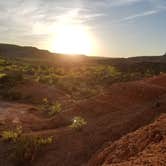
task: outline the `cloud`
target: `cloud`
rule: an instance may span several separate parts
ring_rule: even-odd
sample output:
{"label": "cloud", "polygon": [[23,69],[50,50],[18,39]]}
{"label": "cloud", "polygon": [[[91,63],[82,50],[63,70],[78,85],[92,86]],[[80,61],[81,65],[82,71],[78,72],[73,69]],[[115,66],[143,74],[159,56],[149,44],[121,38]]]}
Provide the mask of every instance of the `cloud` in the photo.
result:
{"label": "cloud", "polygon": [[[165,0],[102,0],[69,0],[71,1],[63,0],[0,0],[0,24],[1,42],[3,42],[2,39],[9,40],[15,41],[22,40],[18,38],[22,38],[25,42],[30,40],[30,38],[40,41],[45,40],[45,38],[49,38],[56,30],[56,28],[59,23],[70,24],[76,25],[79,24],[83,25],[83,27],[96,30],[99,26],[108,28],[112,20],[116,20],[122,22],[138,19],[138,18],[153,15],[165,10],[163,4],[166,4]],[[140,4],[144,4],[144,6],[148,6],[148,8],[144,9],[145,11],[140,10],[136,12],[133,7],[139,6]],[[133,14],[125,17],[124,16],[129,13],[129,12],[132,7]]]}
{"label": "cloud", "polygon": [[148,11],[144,11],[146,12],[136,14],[123,18],[124,22],[126,20],[131,20],[141,17],[153,15],[159,12],[158,10],[152,10]]}
{"label": "cloud", "polygon": [[115,6],[113,7],[118,6],[122,6],[134,4],[142,1],[143,0],[114,0],[109,3],[110,5],[111,6]]}
{"label": "cloud", "polygon": [[0,1],[0,27],[1,39],[8,38],[15,38],[17,41],[22,35],[25,41],[29,40],[23,36],[33,36],[40,40],[39,35],[44,36],[54,34],[59,23],[70,24],[83,24],[84,27],[89,29],[91,28],[88,22],[98,19],[105,16],[105,13],[99,12],[92,10],[87,9],[89,4],[83,5],[82,0],[71,0],[70,2],[65,0],[58,0],[54,1],[50,0],[44,1],[46,0],[17,0],[13,1],[10,0]]}
{"label": "cloud", "polygon": [[166,10],[166,7],[162,6],[163,7],[159,7],[153,10],[150,10],[135,14],[122,18],[120,21],[125,21],[134,20],[138,18],[143,17],[154,15],[159,13],[165,10]]}

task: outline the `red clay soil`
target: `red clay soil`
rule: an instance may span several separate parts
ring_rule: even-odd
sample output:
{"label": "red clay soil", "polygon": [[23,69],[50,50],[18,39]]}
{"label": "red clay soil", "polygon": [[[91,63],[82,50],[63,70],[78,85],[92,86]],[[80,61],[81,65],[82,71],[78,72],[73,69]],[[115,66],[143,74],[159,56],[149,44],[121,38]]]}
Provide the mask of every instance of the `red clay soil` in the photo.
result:
{"label": "red clay soil", "polygon": [[166,114],[163,114],[153,123],[143,128],[141,128],[134,132],[129,134],[114,142],[110,142],[107,148],[106,148],[92,158],[88,165],[89,166],[146,166],[165,166],[166,164]]}
{"label": "red clay soil", "polygon": [[163,80],[163,75],[159,75],[161,76],[158,76],[148,79],[147,82],[155,85],[166,87],[166,81],[164,78]]}
{"label": "red clay soil", "polygon": [[[93,98],[80,102],[70,109],[57,115],[53,118],[44,117],[37,109],[27,109],[26,114],[24,117],[20,115],[21,109],[17,109],[17,113],[20,118],[20,122],[26,133],[36,135],[49,135],[54,137],[54,143],[47,146],[43,152],[36,159],[33,163],[34,166],[84,166],[88,165],[88,161],[99,153],[106,147],[108,147],[109,143],[117,140],[130,132],[132,132],[143,126],[147,125],[162,113],[166,112],[166,88],[165,84],[160,84],[160,82],[166,82],[166,74],[161,76],[143,81],[139,81],[124,83],[114,84],[103,94]],[[74,116],[82,116],[87,122],[87,124],[82,131],[78,132],[69,127]],[[94,157],[91,161],[98,164],[98,159]],[[99,161],[103,165],[105,160]],[[12,121],[6,121],[12,125]],[[5,125],[3,123],[1,127],[2,129]],[[6,119],[10,119],[9,115]]]}
{"label": "red clay soil", "polygon": [[59,89],[54,87],[55,86],[48,85],[41,83],[33,81],[28,81],[23,84],[19,85],[12,91],[17,92],[18,92],[22,94],[22,96],[26,96],[25,101],[29,99],[31,100],[29,101],[35,104],[41,103],[42,99],[47,97],[50,102],[60,101],[64,104],[67,103],[71,103],[71,100],[70,95],[67,94],[63,91]]}

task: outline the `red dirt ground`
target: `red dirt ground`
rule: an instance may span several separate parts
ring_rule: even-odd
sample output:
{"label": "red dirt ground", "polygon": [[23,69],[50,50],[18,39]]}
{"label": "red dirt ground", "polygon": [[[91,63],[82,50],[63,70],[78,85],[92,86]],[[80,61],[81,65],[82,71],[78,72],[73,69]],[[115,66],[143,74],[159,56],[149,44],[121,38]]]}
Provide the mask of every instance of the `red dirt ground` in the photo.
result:
{"label": "red dirt ground", "polygon": [[50,85],[48,85],[33,81],[30,81],[23,84],[17,86],[14,90],[15,92],[19,92],[20,93],[24,96],[28,98],[28,97],[30,98],[30,102],[32,102],[36,104],[41,103],[42,99],[47,97],[50,102],[60,101],[64,104],[69,103],[71,104],[71,99],[70,95],[67,94],[63,91]]}
{"label": "red dirt ground", "polygon": [[163,114],[153,123],[143,128],[138,129],[138,130],[123,137],[119,140],[114,142],[110,142],[110,145],[92,158],[88,165],[89,166],[145,166],[143,165],[150,166],[165,166],[166,164],[166,114]]}
{"label": "red dirt ground", "polygon": [[[109,153],[117,153],[116,149],[112,152],[108,151],[105,156],[105,148],[110,148],[110,142],[114,142],[123,136],[153,122],[160,114],[166,112],[166,75],[163,75],[142,81],[114,84],[103,94],[98,96],[81,102],[72,107],[68,110],[60,113],[53,118],[45,117],[42,113],[32,106],[24,105],[26,109],[22,108],[22,105],[15,103],[6,105],[1,101],[0,117],[3,117],[2,123],[0,118],[0,128],[2,132],[3,127],[16,125],[13,123],[17,122],[23,126],[25,134],[42,135],[49,135],[54,137],[54,143],[47,146],[43,152],[37,158],[33,163],[34,166],[75,166],[98,165],[107,164],[107,161],[112,161],[109,157]],[[86,127],[80,132],[76,132],[69,127],[74,116],[82,116],[87,122]],[[115,161],[126,161],[130,156],[134,156],[136,161],[139,147],[137,147],[137,151],[131,154],[126,152],[126,157],[123,152],[122,158],[115,154]],[[121,141],[122,145],[120,146],[115,142],[115,145],[122,147],[122,152],[125,151],[126,142]],[[165,115],[158,119],[162,124],[164,123]],[[145,135],[144,129],[139,131],[142,135],[142,141]],[[140,145],[140,153],[147,145]],[[132,140],[137,140],[136,135],[130,135]],[[9,113],[4,113],[7,109]],[[163,124],[163,130],[165,130],[165,126]],[[139,142],[135,145],[139,146]],[[162,137],[166,138],[163,134]],[[3,160],[1,156],[0,160]],[[153,161],[157,163],[157,160]],[[130,137],[125,136],[129,139]],[[147,165],[142,163],[141,163],[143,165]],[[104,160],[108,158],[108,160]]]}

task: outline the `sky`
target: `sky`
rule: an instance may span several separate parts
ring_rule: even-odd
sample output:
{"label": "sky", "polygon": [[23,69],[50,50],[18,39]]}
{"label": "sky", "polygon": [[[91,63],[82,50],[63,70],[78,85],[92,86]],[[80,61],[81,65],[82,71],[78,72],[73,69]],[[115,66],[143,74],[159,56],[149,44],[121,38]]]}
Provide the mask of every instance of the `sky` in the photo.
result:
{"label": "sky", "polygon": [[126,57],[137,56],[160,55],[166,53],[166,0],[4,0],[0,0],[0,43],[6,43],[33,46],[43,49],[47,49],[56,52],[54,45],[57,35],[59,27],[64,26],[72,25],[72,27],[80,27],[85,31],[89,38],[87,40],[91,41],[92,50],[90,54],[94,56]]}

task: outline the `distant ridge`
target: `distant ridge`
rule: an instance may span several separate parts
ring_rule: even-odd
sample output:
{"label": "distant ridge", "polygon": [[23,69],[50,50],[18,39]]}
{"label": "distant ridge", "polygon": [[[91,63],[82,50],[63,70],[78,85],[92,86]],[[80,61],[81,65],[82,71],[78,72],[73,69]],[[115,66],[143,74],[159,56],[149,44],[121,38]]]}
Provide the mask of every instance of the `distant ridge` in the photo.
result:
{"label": "distant ridge", "polygon": [[161,63],[165,65],[166,61],[166,53],[162,56],[142,56],[136,57],[122,58],[104,57],[89,57],[85,55],[75,55],[65,56],[69,54],[67,54],[53,53],[47,50],[37,49],[39,48],[28,46],[21,46],[10,44],[6,44],[0,43],[0,55],[3,56],[11,58],[15,58],[20,57],[18,58],[24,57],[28,57],[35,58],[33,57],[43,58],[47,58],[51,59],[56,57],[56,60],[61,59],[59,60],[68,61],[70,58],[70,61],[86,60],[99,61],[100,63],[109,64],[121,64],[121,63],[129,65],[129,64],[134,63],[143,63],[141,62],[148,63]]}
{"label": "distant ridge", "polygon": [[[0,55],[1,55],[12,58],[17,57],[32,57],[30,56],[35,57],[33,56],[40,57],[55,57],[55,55],[58,56],[58,55],[62,57],[62,56],[66,56],[67,55],[68,57],[68,54],[56,53],[51,52],[47,50],[38,49],[38,48],[30,46],[21,46],[12,44],[8,44],[0,43]],[[82,58],[80,57],[86,57],[86,55],[78,54],[74,54],[69,56],[80,58],[78,57]]]}
{"label": "distant ridge", "polygon": [[49,51],[45,50],[41,50],[35,47],[27,46],[22,46],[7,44],[0,44],[0,55],[6,56],[9,57],[13,57],[28,56],[44,56],[42,55],[47,56],[52,54]]}

